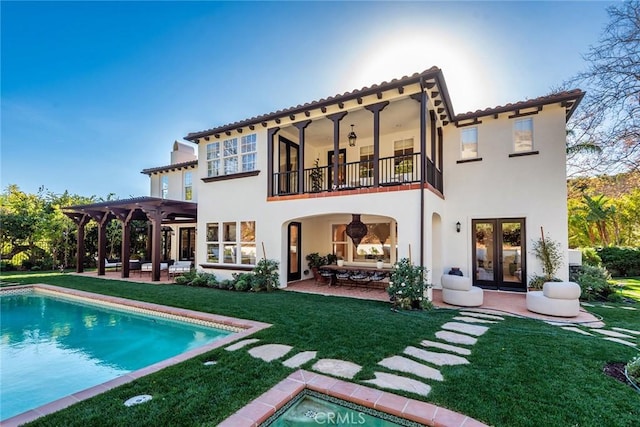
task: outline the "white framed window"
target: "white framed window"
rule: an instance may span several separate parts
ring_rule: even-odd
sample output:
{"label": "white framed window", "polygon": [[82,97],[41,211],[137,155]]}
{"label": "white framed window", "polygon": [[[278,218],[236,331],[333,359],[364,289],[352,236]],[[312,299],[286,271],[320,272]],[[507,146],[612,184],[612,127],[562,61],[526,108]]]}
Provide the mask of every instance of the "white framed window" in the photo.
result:
{"label": "white framed window", "polygon": [[193,199],[193,181],[192,172],[187,171],[183,173],[184,191],[184,200],[185,200],[189,201]]}
{"label": "white framed window", "polygon": [[239,141],[238,138],[232,138],[207,144],[207,176],[212,177],[256,170],[257,160],[257,139],[256,134],[242,136]]}
{"label": "white framed window", "polygon": [[469,127],[461,130],[461,158],[465,159],[478,158],[478,131],[477,127]]}
{"label": "white framed window", "polygon": [[368,231],[366,236],[362,238],[357,250],[346,233],[347,223],[337,223],[331,225],[331,237],[333,253],[340,259],[341,258],[348,262],[363,264],[367,263],[372,264],[380,260],[386,263],[393,263],[397,258],[397,249],[394,244],[396,240],[397,230],[394,223],[390,222],[380,222],[370,223],[366,223]]}
{"label": "white framed window", "polygon": [[533,118],[525,118],[523,119],[518,119],[514,121],[513,131],[514,149],[515,153],[525,152],[529,152],[533,150]]}
{"label": "white framed window", "polygon": [[161,197],[165,200],[168,196],[169,184],[169,180],[167,175],[162,175],[161,178]]}
{"label": "white framed window", "polygon": [[207,223],[207,233],[206,237],[207,251],[207,262],[217,264],[229,264],[256,265],[255,221],[238,221],[217,223],[217,222]]}

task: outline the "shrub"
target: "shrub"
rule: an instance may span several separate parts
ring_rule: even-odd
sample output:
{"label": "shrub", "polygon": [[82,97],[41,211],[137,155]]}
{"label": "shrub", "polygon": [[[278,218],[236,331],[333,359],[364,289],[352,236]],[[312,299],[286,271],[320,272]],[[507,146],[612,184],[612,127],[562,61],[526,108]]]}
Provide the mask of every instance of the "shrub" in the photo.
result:
{"label": "shrub", "polygon": [[279,273],[278,275],[279,263],[276,261],[263,258],[258,262],[253,270],[254,276],[251,285],[253,291],[264,291],[262,290],[270,291],[278,288],[279,282]]}
{"label": "shrub", "polygon": [[180,276],[176,277],[175,282],[181,285],[201,287],[215,287],[217,283],[217,279],[212,273],[199,272],[193,268],[192,270]]}
{"label": "shrub", "polygon": [[599,267],[587,265],[583,265],[580,269],[575,280],[581,286],[581,299],[590,301],[597,300],[606,300],[613,301],[620,300],[621,296],[617,292],[615,286],[609,282],[611,276],[607,270],[603,267]]}
{"label": "shrub", "polygon": [[597,248],[597,252],[601,259],[604,266],[616,276],[632,276],[640,274],[640,248],[610,247]]}
{"label": "shrub", "polygon": [[590,247],[581,249],[582,255],[582,263],[587,265],[596,266],[602,266],[602,261],[600,257],[595,249]]}
{"label": "shrub", "polygon": [[232,275],[234,279],[234,289],[238,291],[244,292],[249,291],[252,287],[252,283],[254,279],[254,275],[250,273],[233,273]]}
{"label": "shrub", "polygon": [[21,264],[23,270],[31,270],[31,269],[34,265],[34,263],[32,261],[28,260],[23,260]]}
{"label": "shrub", "polygon": [[423,277],[426,271],[423,267],[413,265],[408,258],[403,258],[394,265],[391,274],[389,285],[387,291],[394,303],[394,307],[398,307],[402,309],[419,308],[431,308],[431,302],[424,299],[424,288],[428,285]]}
{"label": "shrub", "polygon": [[16,270],[16,268],[12,263],[2,260],[4,261],[0,261],[0,271],[12,271]]}
{"label": "shrub", "polygon": [[640,384],[640,355],[638,355],[629,362],[627,363],[626,368],[627,375],[633,379],[636,384]]}
{"label": "shrub", "polygon": [[540,262],[542,266],[543,274],[547,281],[552,281],[562,264],[563,255],[561,250],[560,243],[551,239],[548,236],[534,241],[532,247],[532,252]]}

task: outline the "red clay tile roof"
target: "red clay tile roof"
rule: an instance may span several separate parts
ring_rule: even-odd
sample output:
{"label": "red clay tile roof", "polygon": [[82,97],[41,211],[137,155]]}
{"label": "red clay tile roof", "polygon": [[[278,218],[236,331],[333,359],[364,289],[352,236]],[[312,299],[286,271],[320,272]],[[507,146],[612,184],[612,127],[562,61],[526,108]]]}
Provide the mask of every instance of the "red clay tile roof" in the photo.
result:
{"label": "red clay tile roof", "polygon": [[145,169],[140,172],[143,174],[151,175],[153,173],[173,170],[191,167],[196,167],[198,164],[198,160],[193,160],[184,162],[168,165],[157,167]]}
{"label": "red clay tile roof", "polygon": [[578,88],[573,90],[560,92],[540,97],[534,99],[507,104],[503,106],[499,106],[456,115],[453,121],[461,121],[500,113],[535,107],[560,102],[565,103],[564,105],[567,110],[566,115],[566,119],[568,120],[581,100],[585,93]]}
{"label": "red clay tile roof", "polygon": [[277,118],[299,113],[344,101],[411,84],[424,80],[435,78],[440,89],[449,116],[453,118],[453,112],[451,108],[451,104],[442,73],[440,68],[434,66],[420,73],[415,73],[410,76],[404,76],[399,79],[395,79],[359,89],[355,89],[351,91],[288,108],[279,110],[258,116],[202,131],[190,133],[183,138],[189,141],[193,141],[199,138],[254,124],[260,123]]}

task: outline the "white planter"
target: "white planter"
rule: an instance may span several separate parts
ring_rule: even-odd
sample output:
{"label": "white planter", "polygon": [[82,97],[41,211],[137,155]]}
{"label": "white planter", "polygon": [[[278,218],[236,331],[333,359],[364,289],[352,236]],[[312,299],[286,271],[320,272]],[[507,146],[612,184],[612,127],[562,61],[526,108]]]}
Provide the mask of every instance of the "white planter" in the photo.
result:
{"label": "white planter", "polygon": [[337,260],[337,265],[340,267],[344,266],[344,260]]}
{"label": "white planter", "polygon": [[383,265],[383,261],[377,261],[376,264],[377,269],[382,269],[384,264]]}

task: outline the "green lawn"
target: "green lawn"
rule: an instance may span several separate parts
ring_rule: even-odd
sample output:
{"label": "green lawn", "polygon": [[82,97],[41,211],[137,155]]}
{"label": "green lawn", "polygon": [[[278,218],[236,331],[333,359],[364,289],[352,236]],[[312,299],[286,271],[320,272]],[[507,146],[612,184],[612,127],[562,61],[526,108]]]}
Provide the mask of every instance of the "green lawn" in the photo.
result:
{"label": "green lawn", "polygon": [[[633,426],[640,418],[640,396],[632,389],[603,374],[602,367],[609,361],[627,361],[638,354],[638,350],[597,337],[582,335],[530,319],[506,318],[480,337],[468,358],[471,364],[441,368],[445,382],[429,382],[433,389],[427,400],[495,426]],[[400,353],[408,345],[418,345],[423,338],[433,340],[435,332],[458,312],[442,309],[425,312],[391,312],[389,304],[385,303],[280,291],[271,293],[243,293],[168,285],[141,284],[53,274],[2,276],[7,281],[26,283],[46,283],[94,292],[272,323],[271,327],[256,334],[264,343],[280,343],[294,346],[295,351],[318,350],[318,358],[334,358],[352,361],[365,367],[354,380],[372,379],[374,370],[386,371],[375,364],[386,357]],[[229,352],[218,349],[95,397],[32,423],[39,426],[84,425],[213,426],[290,374],[292,370],[277,362],[267,363],[250,357],[246,351]],[[590,309],[611,326],[640,330],[640,312],[596,306]],[[150,394],[155,397],[150,403],[130,408],[123,406],[125,399],[138,394]],[[201,362],[212,359],[219,360],[216,366],[204,367]],[[419,396],[404,394],[417,399],[425,399]],[[638,290],[636,281],[631,290]]]}
{"label": "green lawn", "polygon": [[623,286],[621,293],[626,297],[634,299],[640,302],[640,277],[630,277],[628,278],[614,278],[615,282]]}

